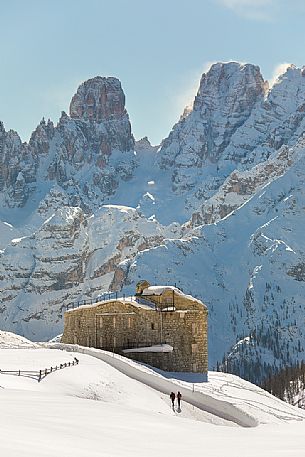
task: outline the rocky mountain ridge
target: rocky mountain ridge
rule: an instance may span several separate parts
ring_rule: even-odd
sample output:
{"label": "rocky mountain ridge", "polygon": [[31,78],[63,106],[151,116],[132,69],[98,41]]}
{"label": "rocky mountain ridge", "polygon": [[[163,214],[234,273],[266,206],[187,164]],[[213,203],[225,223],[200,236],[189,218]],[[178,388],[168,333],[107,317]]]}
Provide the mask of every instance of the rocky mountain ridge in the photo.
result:
{"label": "rocky mountain ridge", "polygon": [[[231,62],[214,64],[202,78],[192,109],[183,115],[160,147],[152,147],[147,137],[135,143],[125,105],[125,97],[118,79],[97,77],[82,83],[71,101],[69,115],[63,113],[57,125],[44,119],[33,133],[28,144],[22,143],[16,132],[7,132],[0,123],[0,217],[1,221],[0,326],[6,330],[13,330],[35,340],[49,338],[61,331],[63,307],[72,301],[94,297],[108,290],[131,292],[137,279],[145,277],[156,283],[175,283],[206,302],[210,311],[211,367],[221,363],[223,356],[238,360],[247,352],[250,360],[257,362],[263,376],[262,366],[276,366],[303,358],[305,336],[299,323],[304,306],[300,298],[303,285],[303,243],[301,239],[302,209],[305,205],[302,188],[305,139],[305,71],[291,65],[269,89],[257,66]],[[219,339],[218,327],[226,330]]]}
{"label": "rocky mountain ridge", "polygon": [[120,179],[128,179],[131,172],[134,143],[128,115],[125,109],[125,97],[119,81],[115,78],[106,78],[96,77],[82,84],[72,99],[70,106],[70,116],[63,112],[57,125],[43,119],[32,135],[28,144],[22,143],[17,133],[12,131],[6,132],[1,122],[0,129],[0,178],[1,202],[3,207],[24,207],[40,193],[44,190],[46,194],[54,184],[61,186],[69,199],[69,204],[73,206],[79,205],[89,210],[99,206],[98,202],[114,192]]}

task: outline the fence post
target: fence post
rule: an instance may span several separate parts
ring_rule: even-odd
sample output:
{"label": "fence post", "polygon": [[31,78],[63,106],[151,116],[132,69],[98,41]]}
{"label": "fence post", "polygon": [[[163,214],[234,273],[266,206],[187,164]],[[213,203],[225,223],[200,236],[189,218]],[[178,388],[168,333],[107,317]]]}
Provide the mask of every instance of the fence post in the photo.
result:
{"label": "fence post", "polygon": [[20,376],[20,369],[18,375]]}
{"label": "fence post", "polygon": [[41,380],[42,375],[42,371],[40,369],[39,373],[39,377],[38,382],[42,381]]}

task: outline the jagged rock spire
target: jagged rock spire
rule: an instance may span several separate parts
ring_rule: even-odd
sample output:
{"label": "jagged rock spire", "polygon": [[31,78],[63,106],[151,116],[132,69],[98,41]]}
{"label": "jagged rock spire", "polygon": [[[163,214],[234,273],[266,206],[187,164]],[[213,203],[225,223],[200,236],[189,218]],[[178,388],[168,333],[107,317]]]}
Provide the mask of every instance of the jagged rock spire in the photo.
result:
{"label": "jagged rock spire", "polygon": [[125,108],[125,96],[118,79],[113,77],[102,77],[98,76],[88,80],[79,86],[77,92],[73,97],[70,106],[70,117],[77,119],[84,119],[94,120],[98,122],[119,117],[126,113]]}

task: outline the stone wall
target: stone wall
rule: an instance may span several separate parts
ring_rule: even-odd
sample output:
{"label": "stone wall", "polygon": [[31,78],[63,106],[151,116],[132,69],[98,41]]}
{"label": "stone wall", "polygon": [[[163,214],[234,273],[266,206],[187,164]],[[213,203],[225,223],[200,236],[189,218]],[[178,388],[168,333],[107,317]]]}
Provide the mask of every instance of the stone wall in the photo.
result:
{"label": "stone wall", "polygon": [[173,351],[168,353],[124,353],[125,356],[168,371],[195,372],[206,373],[208,368],[207,339],[207,309],[197,300],[186,302],[181,299],[177,304],[175,311],[158,311],[145,305],[140,305],[135,301],[119,300],[106,301],[92,306],[84,306],[65,313],[65,323],[62,343],[79,344],[85,346],[90,346],[120,353],[125,349],[150,346],[162,343],[168,343],[173,347]]}

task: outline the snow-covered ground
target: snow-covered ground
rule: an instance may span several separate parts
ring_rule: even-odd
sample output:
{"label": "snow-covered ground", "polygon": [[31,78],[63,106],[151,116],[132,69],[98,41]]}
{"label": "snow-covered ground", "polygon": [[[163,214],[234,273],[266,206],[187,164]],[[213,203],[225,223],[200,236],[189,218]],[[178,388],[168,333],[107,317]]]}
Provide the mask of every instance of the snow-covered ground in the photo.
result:
{"label": "snow-covered ground", "polygon": [[[1,406],[0,423],[1,436],[0,445],[0,455],[5,457],[52,456],[59,454],[67,456],[119,456],[193,456],[198,455],[235,457],[239,455],[253,457],[304,456],[305,413],[278,400],[256,387],[234,376],[221,373],[209,373],[209,383],[204,383],[181,381],[169,374],[167,380],[179,390],[189,389],[189,393],[217,399],[227,405],[239,406],[240,411],[246,411],[261,424],[256,427],[243,427],[186,403],[183,395],[181,412],[171,410],[169,396],[123,373],[104,361],[86,354],[42,347],[25,348],[23,338],[21,342],[21,349],[17,348],[16,338],[0,332],[2,340],[6,339],[6,349],[0,349],[0,368],[4,370],[25,369],[42,369],[61,363],[72,361],[76,355],[80,364],[50,374],[39,383],[32,378],[0,374],[0,402]],[[149,377],[163,389],[162,380],[166,380],[162,373],[158,373],[146,367],[116,356],[114,359]],[[8,348],[12,342],[14,349]]]}
{"label": "snow-covered ground", "polygon": [[0,331],[0,349],[11,349],[15,348],[19,349],[24,348],[30,348],[39,347],[39,345],[19,335],[15,334],[11,332]]}

